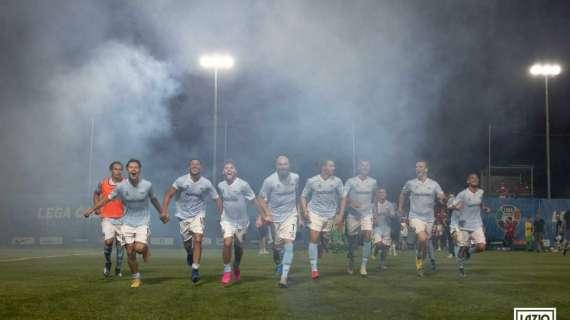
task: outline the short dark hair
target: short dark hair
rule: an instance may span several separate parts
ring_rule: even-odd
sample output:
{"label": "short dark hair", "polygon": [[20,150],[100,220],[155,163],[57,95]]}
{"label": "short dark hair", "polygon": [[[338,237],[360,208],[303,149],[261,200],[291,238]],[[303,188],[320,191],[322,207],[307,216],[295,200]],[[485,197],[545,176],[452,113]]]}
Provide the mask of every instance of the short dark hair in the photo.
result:
{"label": "short dark hair", "polygon": [[127,168],[128,167],[130,163],[137,163],[140,169],[141,167],[142,169],[142,165],[141,162],[137,159],[135,159],[131,158],[131,160],[130,158],[126,164]]}
{"label": "short dark hair", "polygon": [[288,156],[286,154],[282,153],[278,154],[275,158],[275,160],[279,159],[281,157],[287,158],[289,160]]}
{"label": "short dark hair", "polygon": [[114,165],[120,165],[122,169],[123,166],[121,162],[119,161],[114,161],[110,163],[109,168],[110,172],[112,170]]}
{"label": "short dark hair", "polygon": [[228,160],[225,160],[223,165],[225,166],[226,165],[230,164],[234,166],[236,169],[237,167],[235,161],[231,159],[226,159]]}
{"label": "short dark hair", "polygon": [[334,160],[330,159],[324,159],[326,160],[322,160],[320,166],[321,168],[325,166],[329,161],[333,163],[334,164],[335,164]]}
{"label": "short dark hair", "polygon": [[195,158],[191,158],[189,162],[190,163],[193,161],[197,161],[201,164],[202,164],[200,159]]}

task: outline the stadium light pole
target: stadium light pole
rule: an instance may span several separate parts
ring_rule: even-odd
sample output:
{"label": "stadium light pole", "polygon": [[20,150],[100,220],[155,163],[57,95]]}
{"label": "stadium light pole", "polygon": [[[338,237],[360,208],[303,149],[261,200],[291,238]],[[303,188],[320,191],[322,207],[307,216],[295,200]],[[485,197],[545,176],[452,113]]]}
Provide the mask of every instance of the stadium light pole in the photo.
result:
{"label": "stadium light pole", "polygon": [[529,72],[532,76],[539,77],[543,77],[545,85],[545,100],[546,130],[546,158],[547,180],[547,198],[550,199],[551,197],[551,179],[550,156],[550,133],[549,110],[549,102],[548,83],[550,77],[554,77],[560,74],[562,70],[561,66],[557,64],[540,64],[538,63],[533,65],[529,68]]}
{"label": "stadium light pole", "polygon": [[227,70],[233,68],[235,63],[234,59],[231,55],[223,54],[209,54],[200,56],[199,62],[201,67],[208,70],[213,70],[214,74],[214,99],[213,122],[213,152],[212,175],[214,186],[217,181],[217,174],[216,170],[217,158],[217,138],[218,116],[218,72],[221,70]]}

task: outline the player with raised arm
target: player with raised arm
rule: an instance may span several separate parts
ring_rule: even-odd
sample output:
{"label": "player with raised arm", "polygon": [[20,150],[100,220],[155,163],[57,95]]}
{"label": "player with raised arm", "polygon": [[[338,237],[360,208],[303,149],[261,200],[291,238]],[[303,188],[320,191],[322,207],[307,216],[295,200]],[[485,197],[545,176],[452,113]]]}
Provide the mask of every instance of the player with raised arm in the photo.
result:
{"label": "player with raised arm", "polygon": [[218,212],[221,214],[222,210],[222,202],[216,190],[211,181],[201,175],[202,168],[201,161],[197,159],[192,159],[189,163],[189,174],[184,175],[176,179],[164,196],[163,205],[163,215],[168,216],[168,209],[170,201],[174,196],[176,204],[176,216],[179,222],[180,233],[182,237],[187,256],[186,260],[188,265],[191,269],[191,279],[193,283],[197,283],[200,279],[199,268],[201,259],[202,247],[202,242],[205,229],[206,201],[209,198],[215,201]]}
{"label": "player with raised arm", "polygon": [[[105,263],[103,273],[104,277],[109,277],[111,273],[112,262],[111,257],[113,246],[115,242],[116,257],[115,276],[122,277],[121,269],[124,252],[121,241],[122,237],[121,233],[122,219],[124,212],[123,203],[117,198],[99,209],[97,213],[101,219],[101,225],[104,238],[104,251]],[[122,175],[123,167],[122,163],[118,161],[114,161],[109,165],[110,175],[101,180],[93,194],[93,206],[103,198],[108,197],[118,184],[124,180]]]}
{"label": "player with raised arm", "polygon": [[160,204],[153,191],[151,182],[141,178],[140,174],[142,166],[140,161],[135,159],[130,159],[127,163],[128,179],[120,183],[106,198],[102,198],[96,205],[88,209],[84,212],[84,216],[88,217],[97,210],[117,198],[121,200],[125,208],[121,230],[123,241],[127,251],[128,263],[132,275],[131,288],[139,288],[142,284],[136,256],[137,253],[142,255],[145,262],[148,261],[149,253],[148,244],[150,232],[150,218],[149,201],[153,205],[159,214],[163,223],[167,223],[170,217],[162,215]]}
{"label": "player with raised arm", "polygon": [[[482,211],[487,213],[491,210],[483,204],[483,199],[484,191],[479,188],[479,178],[477,174],[472,173],[467,176],[467,188],[459,193],[455,199],[453,207],[459,211],[457,241],[459,248],[457,256],[458,260],[459,274],[463,278],[465,275],[464,267],[466,261],[470,258],[473,253],[483,252],[486,246],[486,242],[481,215]],[[470,245],[472,240],[475,244],[474,248]]]}
{"label": "player with raised arm", "polygon": [[[238,172],[235,163],[230,160],[225,162],[223,170],[224,180],[218,184],[219,193],[223,202],[223,211],[220,222],[223,235],[223,260],[224,268],[221,283],[225,286],[229,284],[232,280],[240,281],[241,278],[240,265],[244,250],[243,247],[249,223],[249,216],[247,210],[247,201],[254,203],[259,211],[262,211],[258,203],[254,192],[248,183],[237,176]],[[232,249],[232,245],[234,250],[234,261],[231,266]]]}

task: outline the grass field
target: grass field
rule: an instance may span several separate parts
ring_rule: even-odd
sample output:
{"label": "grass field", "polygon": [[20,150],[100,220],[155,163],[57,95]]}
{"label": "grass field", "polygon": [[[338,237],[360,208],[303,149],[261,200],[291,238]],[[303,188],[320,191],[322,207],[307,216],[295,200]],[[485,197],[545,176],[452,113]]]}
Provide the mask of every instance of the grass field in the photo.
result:
{"label": "grass field", "polygon": [[201,269],[203,279],[199,285],[191,284],[182,249],[155,249],[149,263],[141,266],[144,285],[137,289],[130,289],[126,260],[123,266],[125,277],[106,279],[101,276],[102,260],[101,250],[46,249],[0,249],[0,319],[231,319],[463,319],[513,319],[513,307],[557,307],[558,319],[570,319],[570,257],[550,253],[542,254],[523,252],[486,252],[473,258],[467,268],[467,278],[458,279],[454,260],[438,255],[439,269],[437,273],[426,272],[426,278],[418,279],[415,274],[413,256],[410,251],[388,260],[389,269],[380,273],[374,269],[376,261],[370,261],[368,278],[346,274],[344,254],[328,254],[320,261],[321,279],[317,281],[310,280],[305,250],[296,251],[289,289],[278,289],[270,256],[260,256],[253,250],[247,250],[242,265],[242,282],[225,288],[220,286],[221,254],[219,250],[206,250]]}

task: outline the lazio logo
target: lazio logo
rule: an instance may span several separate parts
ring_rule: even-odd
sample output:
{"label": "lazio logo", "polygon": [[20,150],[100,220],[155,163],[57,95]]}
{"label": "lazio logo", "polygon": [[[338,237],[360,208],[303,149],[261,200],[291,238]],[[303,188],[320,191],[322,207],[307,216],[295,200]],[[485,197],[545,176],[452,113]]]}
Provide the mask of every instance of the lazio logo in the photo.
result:
{"label": "lazio logo", "polygon": [[509,217],[511,217],[513,223],[518,224],[521,218],[521,209],[513,205],[507,204],[509,205],[503,205],[498,208],[496,212],[496,217],[497,225],[502,229],[504,229],[505,224],[507,221]]}

